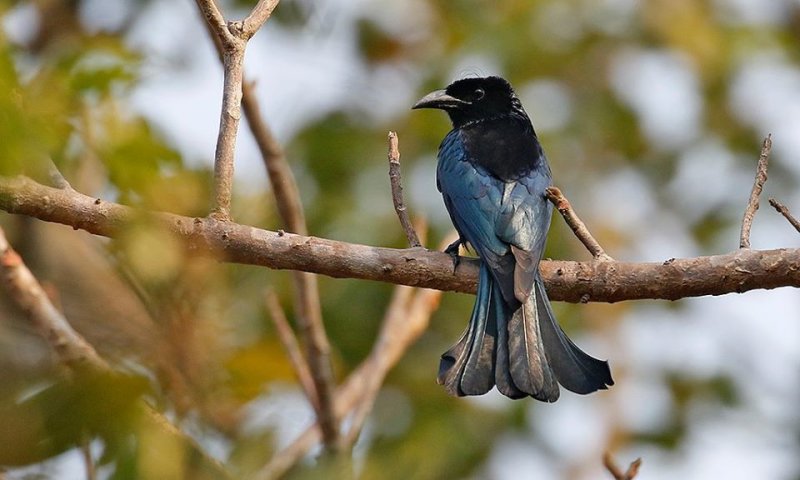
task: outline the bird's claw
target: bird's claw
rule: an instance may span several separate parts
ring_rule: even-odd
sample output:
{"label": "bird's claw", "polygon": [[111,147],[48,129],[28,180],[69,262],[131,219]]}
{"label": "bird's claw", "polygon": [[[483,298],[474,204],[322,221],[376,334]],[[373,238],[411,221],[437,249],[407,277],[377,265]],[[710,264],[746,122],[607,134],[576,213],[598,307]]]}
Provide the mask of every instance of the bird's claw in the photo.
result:
{"label": "bird's claw", "polygon": [[459,250],[462,243],[463,243],[460,238],[449,245],[444,251],[444,253],[448,254],[451,258],[453,262],[453,273],[455,274],[458,266],[460,262]]}

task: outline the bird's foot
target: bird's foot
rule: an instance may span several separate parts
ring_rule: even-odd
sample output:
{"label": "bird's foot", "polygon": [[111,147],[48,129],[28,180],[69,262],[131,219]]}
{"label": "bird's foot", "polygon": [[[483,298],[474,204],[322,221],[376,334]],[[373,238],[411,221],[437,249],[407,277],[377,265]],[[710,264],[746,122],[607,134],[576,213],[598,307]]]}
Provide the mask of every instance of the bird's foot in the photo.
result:
{"label": "bird's foot", "polygon": [[462,245],[463,241],[459,238],[448,246],[444,251],[444,253],[448,254],[451,258],[453,262],[453,273],[455,274],[458,266],[460,262],[459,250],[461,245]]}

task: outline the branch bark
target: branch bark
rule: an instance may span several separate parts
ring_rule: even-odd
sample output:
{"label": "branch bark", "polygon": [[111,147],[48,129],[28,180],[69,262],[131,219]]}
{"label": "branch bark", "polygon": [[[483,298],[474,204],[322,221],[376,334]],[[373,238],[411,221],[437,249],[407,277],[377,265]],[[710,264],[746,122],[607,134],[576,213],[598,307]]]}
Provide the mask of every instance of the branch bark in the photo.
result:
{"label": "branch bark", "polygon": [[[211,219],[192,218],[166,213],[150,213],[89,197],[74,191],[56,189],[39,184],[25,177],[0,177],[0,209],[66,225],[106,237],[117,237],[124,228],[145,214],[181,239],[195,252],[215,255],[229,262],[311,272],[338,278],[354,278],[474,294],[476,287],[478,264],[474,259],[463,259],[457,273],[452,272],[452,259],[447,254],[419,249],[395,249],[362,245],[272,231]],[[577,303],[581,301],[610,302],[640,299],[677,299],[687,297],[739,293],[755,289],[769,289],[786,286],[800,287],[800,249],[753,250],[741,249],[731,253],[684,259],[671,259],[661,263],[544,261],[539,265],[550,299]]]}

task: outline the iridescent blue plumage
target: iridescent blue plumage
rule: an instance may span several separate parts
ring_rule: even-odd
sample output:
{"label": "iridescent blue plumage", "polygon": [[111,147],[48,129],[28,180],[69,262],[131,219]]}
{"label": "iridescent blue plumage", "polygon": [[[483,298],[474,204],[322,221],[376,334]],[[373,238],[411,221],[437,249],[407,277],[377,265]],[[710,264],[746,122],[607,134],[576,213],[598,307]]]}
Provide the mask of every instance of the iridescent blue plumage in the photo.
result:
{"label": "iridescent blue plumage", "polygon": [[544,401],[555,401],[559,395],[558,383],[576,393],[589,393],[613,384],[607,364],[584,353],[569,340],[554,319],[538,270],[553,209],[544,194],[551,181],[550,169],[528,117],[508,82],[498,77],[462,79],[422,99],[414,108],[441,108],[449,114],[454,127],[441,144],[438,157],[437,184],[461,242],[471,245],[481,259],[477,297],[468,328],[458,343],[442,356],[438,380],[454,395],[477,395],[485,393],[496,385],[503,394],[513,398],[531,396]]}

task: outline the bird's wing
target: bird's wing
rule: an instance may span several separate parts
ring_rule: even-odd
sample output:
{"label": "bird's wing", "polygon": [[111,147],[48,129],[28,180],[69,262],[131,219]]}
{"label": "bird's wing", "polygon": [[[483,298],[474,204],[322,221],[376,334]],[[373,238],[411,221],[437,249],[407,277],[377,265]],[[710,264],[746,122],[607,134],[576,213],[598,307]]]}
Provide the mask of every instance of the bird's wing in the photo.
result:
{"label": "bird's wing", "polygon": [[506,184],[496,225],[495,233],[500,240],[510,245],[515,260],[514,277],[514,295],[522,304],[530,296],[541,256],[544,249],[552,213],[552,207],[545,197],[545,190],[551,183],[549,172],[544,162],[541,168],[537,168],[515,182]]}
{"label": "bird's wing", "polygon": [[510,247],[498,237],[495,231],[496,221],[502,197],[504,183],[470,162],[457,131],[453,131],[445,139],[439,151],[439,161],[437,169],[437,185],[444,198],[445,204],[453,222],[460,235],[473,246],[478,254],[494,269],[499,258],[507,254]]}

